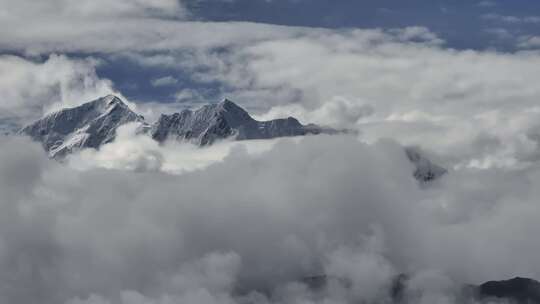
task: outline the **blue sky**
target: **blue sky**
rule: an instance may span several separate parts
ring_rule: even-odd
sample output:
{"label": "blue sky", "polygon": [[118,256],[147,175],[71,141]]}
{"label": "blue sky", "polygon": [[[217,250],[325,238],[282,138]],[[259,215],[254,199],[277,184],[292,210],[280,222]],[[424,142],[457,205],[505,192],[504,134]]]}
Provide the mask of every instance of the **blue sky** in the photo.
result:
{"label": "blue sky", "polygon": [[336,28],[350,27],[359,28],[372,28],[376,27],[389,28],[411,26],[425,26],[438,33],[447,40],[450,46],[458,48],[472,48],[479,49],[495,46],[505,47],[511,49],[512,44],[501,42],[485,31],[494,28],[504,28],[510,31],[533,33],[540,33],[540,24],[513,24],[483,19],[481,15],[492,14],[498,14],[506,16],[515,16],[520,18],[540,13],[540,2],[532,0],[503,1],[499,0],[486,1],[462,0],[411,0],[407,1],[385,0],[342,0],[338,1],[326,0],[274,0],[200,1],[194,0],[187,3],[197,17],[204,20],[221,21],[248,21],[297,26]]}
{"label": "blue sky", "polygon": [[[112,90],[135,102],[173,105],[173,109],[187,105],[215,102],[223,98],[229,98],[257,112],[268,111],[276,106],[299,104],[313,111],[333,98],[367,99],[366,103],[380,105],[394,102],[406,93],[408,103],[419,99],[429,104],[430,99],[440,99],[422,86],[434,86],[433,91],[439,90],[443,104],[447,105],[471,92],[493,90],[485,85],[484,71],[493,68],[495,75],[508,71],[507,60],[522,66],[525,54],[536,53],[540,48],[540,1],[467,0],[410,1],[370,0],[361,1],[299,0],[158,0],[151,1],[129,0],[115,1],[101,0],[82,2],[72,0],[20,1],[0,0],[0,53],[13,55],[27,66],[60,64],[69,74],[47,82],[35,92],[49,105],[61,98],[62,104],[72,105]],[[418,79],[399,94],[393,92],[405,81],[382,83],[400,73],[408,79]],[[484,64],[475,71],[473,82],[456,82],[472,72],[466,65],[477,62]],[[13,93],[12,100],[37,100],[32,94]],[[438,75],[423,76],[433,69],[442,68]],[[370,88],[372,79],[382,82]],[[445,80],[425,82],[438,77]],[[24,85],[28,80],[21,77],[20,82]],[[59,56],[66,60],[50,60]]]}
{"label": "blue sky", "polygon": [[[445,41],[445,47],[458,49],[495,50],[502,52],[516,52],[517,37],[529,35],[534,36],[540,34],[540,21],[524,21],[532,16],[540,15],[540,2],[531,0],[501,1],[441,0],[437,1],[415,0],[406,1],[386,0],[344,0],[340,1],[326,0],[242,0],[228,1],[192,0],[184,3],[190,12],[189,19],[213,22],[245,21],[290,26],[315,27],[335,29],[352,28],[368,29],[373,28],[391,29],[412,26],[423,26],[434,32]],[[173,93],[180,87],[191,87],[203,92],[209,99],[218,98],[216,83],[208,85],[194,82],[180,71],[160,68],[142,68],[136,65],[126,64],[126,60],[108,59],[108,64],[98,68],[99,74],[113,80],[125,95],[135,99],[170,101]],[[148,82],[149,78],[168,77],[172,72],[178,80],[174,85],[157,87]]]}
{"label": "blue sky", "polygon": [[[293,116],[301,122],[355,131],[350,134],[257,141],[223,141],[204,149],[174,140],[158,143],[131,124],[119,127],[114,140],[100,148],[76,151],[61,164],[48,159],[38,144],[16,136],[0,136],[0,303],[82,304],[185,303],[386,303],[397,274],[407,274],[411,279],[405,291],[409,303],[455,303],[461,286],[521,276],[540,280],[540,207],[540,0],[505,0],[342,0],[0,0],[0,134],[8,134],[59,109],[74,107],[111,93],[119,96],[150,124],[162,115],[229,97],[260,121]],[[413,176],[417,167],[408,160],[405,146],[421,150],[420,170],[432,162],[449,170],[432,184],[419,185]],[[327,289],[313,293],[292,282],[321,273],[337,279]],[[72,116],[68,122],[49,120],[47,137],[62,143],[64,124],[72,125]],[[82,127],[64,138],[85,141],[95,128]],[[118,117],[109,111],[96,120],[105,125]]]}

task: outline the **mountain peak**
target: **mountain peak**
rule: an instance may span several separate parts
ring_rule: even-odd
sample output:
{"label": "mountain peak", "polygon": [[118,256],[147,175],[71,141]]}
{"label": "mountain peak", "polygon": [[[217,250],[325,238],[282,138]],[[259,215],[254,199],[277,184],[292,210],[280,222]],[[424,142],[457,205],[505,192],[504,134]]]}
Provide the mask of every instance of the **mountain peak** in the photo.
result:
{"label": "mountain peak", "polygon": [[123,108],[129,108],[128,106],[122,99],[115,95],[111,94],[102,97],[90,102],[91,103],[93,103],[103,110],[109,109],[115,107],[115,106],[119,106]]}
{"label": "mountain peak", "polygon": [[110,105],[111,104],[124,104],[124,103],[120,98],[115,95],[111,94],[101,98]]}
{"label": "mountain peak", "polygon": [[325,130],[315,125],[305,126],[292,117],[267,121],[258,121],[251,117],[248,112],[227,98],[218,103],[207,105],[195,111],[185,111],[179,114],[163,115],[160,119],[152,128],[152,137],[160,142],[169,139],[185,140],[190,141],[202,146],[211,144],[216,140],[228,138],[233,138],[237,140],[264,139],[292,136],[301,136],[309,134],[315,134],[326,133]]}
{"label": "mountain peak", "polygon": [[84,148],[98,148],[102,145],[112,141],[115,137],[117,128],[122,125],[131,122],[137,122],[144,123],[144,118],[134,112],[119,98],[113,95],[108,95],[75,107],[64,109],[48,115],[32,124],[25,127],[19,132],[30,136],[35,140],[40,141],[51,157],[63,156],[73,150]]}
{"label": "mountain peak", "polygon": [[[292,117],[267,121],[258,121],[251,117],[247,111],[229,99],[225,99],[220,102],[204,106],[196,110],[187,110],[170,115],[161,115],[158,121],[150,128],[146,129],[155,140],[161,142],[167,139],[186,140],[201,146],[209,145],[219,139],[233,138],[237,140],[260,139],[293,136],[301,136],[309,134],[331,133],[329,129],[324,129],[314,125],[302,125],[299,121]],[[20,133],[28,135],[35,140],[40,141],[52,157],[62,156],[74,150],[85,148],[98,148],[102,145],[114,140],[117,128],[124,124],[132,122],[138,122],[148,127],[143,117],[135,113],[118,96],[110,94],[76,107],[61,110],[49,115],[22,129]]]}
{"label": "mountain peak", "polygon": [[217,104],[216,109],[220,111],[224,111],[232,113],[240,113],[245,116],[249,114],[241,107],[232,101],[228,99],[225,99],[223,100]]}
{"label": "mountain peak", "polygon": [[227,98],[226,98],[222,100],[219,104],[223,106],[228,105],[232,105],[237,106],[234,102]]}

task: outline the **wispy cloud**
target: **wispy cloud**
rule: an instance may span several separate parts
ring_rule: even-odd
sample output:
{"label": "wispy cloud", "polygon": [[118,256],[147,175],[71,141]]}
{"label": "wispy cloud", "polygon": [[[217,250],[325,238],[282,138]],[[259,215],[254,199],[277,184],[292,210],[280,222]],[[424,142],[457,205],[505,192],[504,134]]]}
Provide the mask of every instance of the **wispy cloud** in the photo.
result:
{"label": "wispy cloud", "polygon": [[485,0],[484,1],[480,1],[477,5],[480,7],[489,8],[497,6],[497,3],[495,1]]}
{"label": "wispy cloud", "polygon": [[519,40],[518,45],[518,47],[525,49],[540,49],[540,36],[522,36],[517,40]]}
{"label": "wispy cloud", "polygon": [[165,77],[153,79],[151,82],[152,86],[156,87],[169,86],[173,86],[178,83],[178,79],[175,78],[171,76],[165,76]]}
{"label": "wispy cloud", "polygon": [[540,16],[521,16],[503,15],[491,13],[489,14],[485,14],[481,16],[483,20],[498,21],[508,23],[540,23]]}

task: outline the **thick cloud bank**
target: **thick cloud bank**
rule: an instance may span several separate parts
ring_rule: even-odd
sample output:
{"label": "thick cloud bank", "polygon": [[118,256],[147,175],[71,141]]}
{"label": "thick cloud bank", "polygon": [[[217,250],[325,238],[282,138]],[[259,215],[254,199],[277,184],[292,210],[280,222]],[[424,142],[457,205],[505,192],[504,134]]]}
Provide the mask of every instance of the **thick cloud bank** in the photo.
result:
{"label": "thick cloud bank", "polygon": [[[517,275],[540,278],[540,260],[535,239],[539,227],[538,186],[540,172],[536,168],[516,171],[498,169],[480,170],[465,169],[448,175],[430,188],[421,190],[411,174],[413,169],[399,145],[389,140],[368,145],[349,137],[306,137],[299,142],[283,140],[266,152],[251,154],[236,148],[221,161],[194,172],[174,175],[151,170],[137,172],[103,169],[75,170],[47,159],[38,145],[19,138],[2,138],[0,144],[0,205],[2,210],[0,224],[0,300],[6,303],[269,303],[347,303],[360,300],[388,300],[391,281],[399,273],[411,274],[410,294],[417,302],[454,301],[455,291],[462,282],[474,283]],[[322,292],[310,292],[303,284],[289,282],[323,273],[339,279]]]}
{"label": "thick cloud bank", "polygon": [[66,162],[70,167],[81,170],[87,170],[93,168],[101,168],[138,171],[160,171],[175,174],[194,171],[205,168],[214,163],[221,161],[228,155],[238,150],[251,154],[257,154],[268,150],[280,139],[270,140],[257,140],[245,141],[223,140],[218,142],[210,147],[200,147],[190,143],[171,140],[161,144],[154,140],[146,134],[138,134],[139,123],[122,125],[117,131],[115,141],[102,146],[99,150],[87,149],[68,155]]}
{"label": "thick cloud bank", "polygon": [[76,106],[93,98],[113,92],[111,80],[101,79],[96,75],[95,67],[101,62],[91,57],[81,60],[71,59],[62,55],[50,55],[46,61],[37,62],[17,56],[0,54],[0,89],[2,93],[0,100],[0,124],[3,118],[16,119],[19,124],[28,122],[41,117],[45,113],[69,106]]}
{"label": "thick cloud bank", "polygon": [[[63,164],[47,159],[39,145],[22,138],[0,138],[0,303],[29,304],[169,304],[388,303],[393,279],[403,272],[411,277],[405,295],[414,303],[461,303],[457,296],[460,285],[523,276],[540,279],[539,209],[540,109],[540,54],[533,49],[537,36],[521,41],[529,51],[510,53],[449,49],[441,38],[423,26],[398,29],[317,29],[238,22],[203,22],[190,15],[179,0],[70,1],[0,0],[0,49],[13,54],[0,54],[0,133],[59,108],[76,105],[116,91],[114,82],[95,72],[101,64],[125,64],[140,69],[139,79],[151,71],[160,71],[147,79],[148,87],[172,90],[171,103],[139,102],[136,110],[149,120],[192,104],[229,97],[263,119],[292,116],[307,122],[359,130],[359,137],[321,136],[261,142],[224,142],[202,149],[171,142],[160,145],[146,137],[135,134],[135,126],[120,127],[115,141],[97,150],[86,150],[69,156]],[[449,169],[449,174],[424,188],[411,176],[414,170],[401,145],[419,145],[431,159]],[[322,290],[309,290],[299,279],[326,274],[330,283]],[[213,99],[197,87],[212,88]]]}

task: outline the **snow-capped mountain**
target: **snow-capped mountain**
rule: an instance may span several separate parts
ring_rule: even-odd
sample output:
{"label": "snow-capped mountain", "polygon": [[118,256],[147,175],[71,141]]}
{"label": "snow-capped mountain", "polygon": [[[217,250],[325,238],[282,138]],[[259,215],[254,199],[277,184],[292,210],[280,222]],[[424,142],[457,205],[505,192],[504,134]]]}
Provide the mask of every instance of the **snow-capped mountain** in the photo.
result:
{"label": "snow-capped mountain", "polygon": [[41,142],[44,148],[48,151],[50,156],[55,158],[64,156],[74,150],[85,148],[98,148],[102,145],[110,142],[114,140],[118,127],[127,123],[134,122],[144,123],[144,118],[134,112],[119,98],[112,95],[108,95],[77,107],[65,109],[55,112],[23,128],[19,132],[27,135],[37,141]]}
{"label": "snow-capped mountain", "polygon": [[[74,151],[85,148],[99,148],[103,145],[113,141],[116,135],[116,129],[125,124],[134,122],[142,124],[141,132],[146,133],[159,143],[168,140],[187,141],[200,146],[211,145],[217,140],[231,138],[236,140],[265,139],[294,136],[302,136],[312,134],[335,134],[343,131],[321,127],[313,124],[303,125],[296,119],[292,117],[267,121],[258,121],[253,118],[243,109],[230,100],[225,100],[219,103],[206,105],[197,110],[184,110],[179,113],[168,115],[162,115],[155,124],[150,125],[145,122],[144,117],[134,112],[119,98],[113,95],[109,95],[73,108],[64,109],[51,114],[21,129],[18,133],[30,136],[34,140],[41,142],[50,157],[61,158]],[[414,177],[421,182],[429,182],[436,179],[445,174],[447,170],[433,163],[429,159],[425,158],[419,150],[414,148],[406,148],[405,152],[408,158],[415,166]]]}
{"label": "snow-capped mountain", "polygon": [[146,123],[143,117],[134,112],[119,98],[113,95],[108,95],[77,107],[60,110],[45,117],[21,129],[19,133],[29,136],[42,144],[51,157],[60,158],[75,150],[86,148],[97,148],[114,140],[117,128],[127,123],[137,122],[145,126],[141,130],[160,142],[170,139],[191,142],[201,146],[213,144],[216,140],[232,137],[237,140],[256,139],[266,139],[279,137],[326,133],[335,133],[335,130],[314,125],[303,125],[294,118],[279,119],[261,122],[254,119],[243,109],[231,101],[225,100],[217,104],[206,105],[195,111],[187,110],[170,115],[162,115],[158,121],[151,126]]}
{"label": "snow-capped mountain", "polygon": [[260,139],[267,139],[280,137],[297,136],[301,136],[310,134],[331,133],[337,132],[334,129],[322,128],[316,125],[302,125],[297,119],[290,117],[283,119],[277,119],[269,121],[258,121],[254,119],[243,109],[231,101],[227,99],[217,104],[206,105],[195,111],[187,110],[170,115],[162,115],[156,123],[151,127],[151,136],[156,140],[161,142],[167,139],[184,140],[189,141],[202,146],[211,144],[216,140],[230,137],[234,137],[237,140]]}

